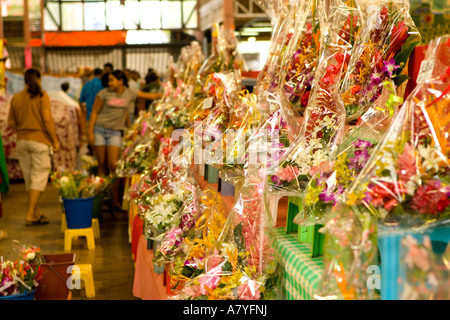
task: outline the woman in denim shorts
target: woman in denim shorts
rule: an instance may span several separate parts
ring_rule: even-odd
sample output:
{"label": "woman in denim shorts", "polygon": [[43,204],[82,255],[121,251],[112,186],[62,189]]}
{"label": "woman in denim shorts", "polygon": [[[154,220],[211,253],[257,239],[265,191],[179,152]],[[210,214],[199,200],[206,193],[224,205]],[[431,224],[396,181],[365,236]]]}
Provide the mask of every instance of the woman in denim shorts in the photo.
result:
{"label": "woman in denim shorts", "polygon": [[[115,70],[109,76],[108,87],[102,90],[97,94],[92,110],[89,122],[88,137],[88,143],[94,146],[94,151],[99,164],[99,176],[105,176],[111,173],[115,173],[117,162],[120,156],[122,138],[122,134],[126,127],[130,127],[130,121],[128,111],[129,106],[138,98],[153,100],[162,98],[162,94],[148,93],[132,90],[128,88],[128,82],[125,73],[119,70]],[[118,206],[118,199],[114,199],[117,201],[114,205]]]}

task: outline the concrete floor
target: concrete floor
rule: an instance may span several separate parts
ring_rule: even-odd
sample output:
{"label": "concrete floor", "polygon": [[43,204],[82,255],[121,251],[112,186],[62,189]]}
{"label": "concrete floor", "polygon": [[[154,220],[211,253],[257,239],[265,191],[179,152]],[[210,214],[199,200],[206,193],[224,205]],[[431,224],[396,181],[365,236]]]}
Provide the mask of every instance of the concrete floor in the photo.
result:
{"label": "concrete floor", "polygon": [[[100,224],[101,235],[100,239],[96,239],[96,250],[88,250],[85,238],[81,237],[73,241],[72,250],[76,255],[76,263],[81,264],[88,263],[92,265],[96,292],[95,300],[137,300],[132,294],[134,275],[134,262],[131,255],[131,246],[128,239],[128,213],[115,211],[114,218],[109,211],[103,211],[103,221]],[[23,182],[11,182],[9,192],[2,195],[3,216],[0,220],[0,230],[7,230],[8,238],[0,241],[0,255],[3,259],[16,260],[18,255],[12,248],[12,240],[17,240],[24,244],[40,246],[43,254],[64,253],[64,234],[61,230],[62,207],[56,189],[49,183],[40,201],[40,211],[48,216],[50,224],[40,226],[25,226],[25,216],[27,205],[27,196]],[[72,290],[72,299],[86,299],[83,286],[81,290]]]}

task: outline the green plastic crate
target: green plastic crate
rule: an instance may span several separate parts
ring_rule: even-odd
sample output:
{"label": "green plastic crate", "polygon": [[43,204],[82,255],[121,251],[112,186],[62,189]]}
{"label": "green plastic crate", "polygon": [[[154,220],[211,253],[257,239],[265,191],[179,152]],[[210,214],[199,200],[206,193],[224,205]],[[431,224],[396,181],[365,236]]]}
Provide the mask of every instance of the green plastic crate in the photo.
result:
{"label": "green plastic crate", "polygon": [[302,203],[302,199],[303,198],[299,197],[290,196],[289,198],[288,196],[288,209],[286,223],[286,232],[287,234],[293,232],[298,232],[298,225],[293,222],[294,219],[297,214],[303,209]]}
{"label": "green plastic crate", "polygon": [[324,241],[325,235],[317,231],[323,227],[323,225],[314,225],[305,227],[300,226],[298,230],[298,241],[301,243],[307,243],[311,244],[311,257],[317,257],[323,255],[323,251]]}

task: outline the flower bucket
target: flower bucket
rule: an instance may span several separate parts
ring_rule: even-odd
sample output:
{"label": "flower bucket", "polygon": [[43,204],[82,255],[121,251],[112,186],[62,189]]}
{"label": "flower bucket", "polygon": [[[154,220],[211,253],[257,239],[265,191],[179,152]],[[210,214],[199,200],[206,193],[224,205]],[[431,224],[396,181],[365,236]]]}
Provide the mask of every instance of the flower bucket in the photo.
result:
{"label": "flower bucket", "polygon": [[94,197],[88,197],[90,198],[70,199],[63,199],[64,206],[65,210],[67,225],[67,229],[79,229],[90,228],[92,225],[93,213],[94,201]]}
{"label": "flower bucket", "polygon": [[37,289],[35,289],[29,292],[26,292],[22,294],[8,296],[4,296],[0,297],[0,300],[34,300],[35,298],[35,294]]}
{"label": "flower bucket", "polygon": [[[43,270],[43,277],[40,282],[36,294],[36,300],[67,300],[70,291],[67,285],[67,281],[71,274],[71,270],[69,267],[74,265],[76,254],[74,253],[65,253],[61,254],[53,254],[43,255],[46,262],[39,265]],[[30,265],[34,268],[38,266],[34,264]]]}

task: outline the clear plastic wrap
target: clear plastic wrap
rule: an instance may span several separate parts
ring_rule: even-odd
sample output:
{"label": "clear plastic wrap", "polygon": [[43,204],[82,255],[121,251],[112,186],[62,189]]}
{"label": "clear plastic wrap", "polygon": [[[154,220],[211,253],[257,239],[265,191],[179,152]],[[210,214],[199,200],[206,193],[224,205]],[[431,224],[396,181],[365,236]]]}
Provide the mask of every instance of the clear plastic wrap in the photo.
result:
{"label": "clear plastic wrap", "polygon": [[400,298],[402,300],[450,300],[450,266],[448,262],[450,261],[450,246],[447,246],[447,250],[442,254],[436,254],[433,249],[432,243],[429,237],[426,235],[423,241],[419,241],[411,235],[407,235],[402,241],[402,257],[400,261],[406,268],[405,280],[403,282],[403,289]]}
{"label": "clear plastic wrap", "polygon": [[256,167],[250,170],[244,185],[241,189],[219,239],[215,244],[213,250],[208,251],[203,260],[205,267],[200,274],[185,283],[179,295],[175,299],[254,300],[276,299],[279,293],[278,288],[279,271],[275,252],[271,245],[273,238],[273,228],[271,219],[267,212],[264,197],[264,182],[265,172],[261,171]]}
{"label": "clear plastic wrap", "polygon": [[368,276],[367,269],[371,266],[378,265],[377,242],[377,230],[375,220],[370,214],[361,212],[354,208],[339,203],[333,207],[327,223],[319,232],[325,233],[324,250],[324,261],[325,267],[320,282],[316,291],[315,299],[322,300],[376,300],[378,297],[376,290],[370,290],[367,284]]}
{"label": "clear plastic wrap", "polygon": [[[318,0],[312,0],[308,1],[304,1],[304,6],[300,8],[301,18],[295,19],[295,31],[288,52],[282,65],[287,66],[280,74],[280,88],[284,93],[284,95],[290,103],[292,107],[302,115],[308,103],[320,50],[320,23],[319,14],[322,14],[317,8]],[[306,11],[308,14],[304,20]]]}
{"label": "clear plastic wrap", "polygon": [[[311,95],[304,116],[301,132],[283,153],[280,161],[273,166],[269,166],[269,176],[268,180],[270,192],[302,192],[310,179],[323,164],[337,151],[337,147],[342,140],[345,127],[345,110],[339,94],[339,90],[354,43],[363,22],[363,16],[357,4],[351,0],[349,4],[336,0],[330,3],[329,15],[323,13],[319,16],[321,20],[321,51],[317,69],[315,73]],[[325,13],[325,7],[319,7]]]}
{"label": "clear plastic wrap", "polygon": [[[322,231],[325,235],[326,268],[322,278],[320,299],[333,299],[337,296],[358,299],[367,297],[367,285],[363,275],[369,265],[377,265],[375,259],[377,255],[375,234],[383,238],[393,234],[405,238],[409,234],[421,234],[425,232],[432,232],[439,227],[448,227],[450,208],[450,188],[448,184],[449,162],[449,126],[448,93],[450,89],[450,71],[448,63],[450,55],[450,36],[445,36],[430,42],[418,79],[418,85],[407,98],[373,152],[366,165],[345,193],[340,203],[334,207]],[[398,261],[386,261],[383,263],[398,263]]]}
{"label": "clear plastic wrap", "polygon": [[399,106],[404,100],[396,95],[392,81],[384,83],[384,88],[380,97],[373,106],[373,109],[368,110],[361,118],[359,123],[355,126],[349,126],[344,139],[340,145],[336,156],[327,161],[311,179],[306,188],[303,197],[303,210],[294,218],[294,222],[300,225],[306,226],[316,224],[324,224],[326,220],[326,216],[328,209],[336,204],[352,182],[364,168],[375,146],[378,144],[384,133],[388,128]]}
{"label": "clear plastic wrap", "polygon": [[228,210],[219,193],[210,187],[207,187],[203,192],[200,200],[202,204],[199,204],[200,214],[189,234],[183,238],[179,247],[180,251],[174,257],[169,269],[171,283],[168,284],[177,296],[179,295],[185,283],[203,273],[206,267],[205,262],[205,256],[211,252],[214,252],[214,248],[223,231],[223,229],[227,220]]}
{"label": "clear plastic wrap", "polygon": [[[305,12],[310,12],[310,7],[313,0],[306,0],[304,1],[295,1],[283,2],[274,30],[269,56],[263,69],[258,76],[257,83],[254,89],[254,93],[258,96],[258,100],[261,104],[263,109],[267,109],[270,105],[268,101],[268,94],[281,91],[282,89],[283,76],[285,73],[286,65],[288,65],[298,39],[305,26],[306,17]],[[267,110],[268,114],[273,111]]]}
{"label": "clear plastic wrap", "polygon": [[161,134],[157,129],[155,129],[149,116],[147,113],[142,113],[133,126],[126,132],[125,137],[122,143],[121,154],[117,162],[116,173],[119,177],[129,177],[135,174],[139,174],[141,173],[154,162],[157,156],[157,151],[159,147],[159,141]]}
{"label": "clear plastic wrap", "polygon": [[397,87],[409,77],[401,73],[406,65],[410,54],[416,45],[420,44],[421,38],[409,12],[409,0],[383,0],[381,1],[370,1],[366,3],[367,9],[366,14],[367,18],[356,41],[341,88],[341,92],[347,116],[347,123],[353,123],[380,97],[384,82],[393,79]]}
{"label": "clear plastic wrap", "polygon": [[[166,189],[151,197],[147,201],[148,205],[147,209],[144,213],[144,233],[147,239],[158,241],[162,241],[166,236],[171,237],[171,235],[166,234],[185,223],[182,218],[186,216],[182,214],[184,204],[189,205],[196,193],[196,185],[180,179],[171,182],[170,184]],[[191,216],[187,214],[186,217]]]}
{"label": "clear plastic wrap", "polygon": [[196,185],[188,184],[181,187],[189,192],[188,193],[181,207],[176,214],[176,216],[173,220],[179,223],[174,223],[170,229],[161,237],[160,245],[154,253],[154,263],[160,266],[174,262],[177,256],[178,255],[183,254],[185,239],[192,238],[195,234],[195,226],[198,220],[203,214],[205,210],[205,207],[201,200],[203,196],[203,191]]}
{"label": "clear plastic wrap", "polygon": [[450,170],[449,154],[450,118],[449,114],[448,93],[450,89],[450,79],[448,69],[448,64],[450,52],[448,37],[442,37],[430,43],[426,58],[422,64],[428,74],[420,73],[416,89],[410,94],[370,159],[368,164],[349,189],[348,201],[366,208],[366,210],[383,221],[397,222],[404,226],[417,227],[424,224],[428,225],[432,222],[448,219],[450,207],[448,174]]}

